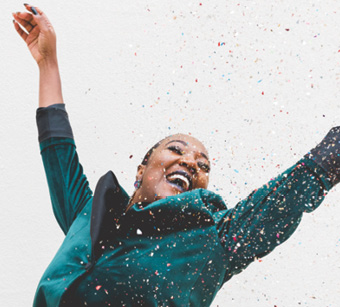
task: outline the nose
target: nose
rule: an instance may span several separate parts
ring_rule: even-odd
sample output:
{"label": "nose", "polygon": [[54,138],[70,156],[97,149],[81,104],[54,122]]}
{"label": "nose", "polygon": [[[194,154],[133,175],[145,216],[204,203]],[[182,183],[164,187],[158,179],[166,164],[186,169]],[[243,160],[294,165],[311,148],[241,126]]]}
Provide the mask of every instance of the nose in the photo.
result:
{"label": "nose", "polygon": [[197,173],[198,168],[197,163],[193,156],[191,155],[183,155],[180,160],[179,165],[182,166],[186,167],[189,171],[190,173],[195,174]]}

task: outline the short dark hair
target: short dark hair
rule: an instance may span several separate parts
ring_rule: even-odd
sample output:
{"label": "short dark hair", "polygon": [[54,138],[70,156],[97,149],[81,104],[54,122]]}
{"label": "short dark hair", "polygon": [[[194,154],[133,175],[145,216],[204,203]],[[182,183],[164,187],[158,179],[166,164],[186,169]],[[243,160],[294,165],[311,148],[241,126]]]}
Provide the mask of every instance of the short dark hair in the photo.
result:
{"label": "short dark hair", "polygon": [[162,142],[165,138],[163,139],[158,142],[149,150],[148,151],[144,157],[141,163],[143,165],[147,165],[148,161],[149,161],[150,157],[153,152]]}
{"label": "short dark hair", "polygon": [[159,146],[162,142],[170,137],[174,136],[172,135],[170,135],[162,139],[153,146],[146,154],[143,159],[141,163],[141,165],[147,165],[148,161],[149,161],[150,157],[155,149]]}

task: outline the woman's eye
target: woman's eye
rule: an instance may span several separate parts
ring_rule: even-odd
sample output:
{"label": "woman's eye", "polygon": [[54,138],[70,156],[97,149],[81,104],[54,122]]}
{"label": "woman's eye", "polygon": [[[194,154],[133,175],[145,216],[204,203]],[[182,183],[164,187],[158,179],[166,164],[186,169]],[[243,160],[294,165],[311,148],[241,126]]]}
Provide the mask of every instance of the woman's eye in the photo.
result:
{"label": "woman's eye", "polygon": [[209,165],[205,164],[206,163],[199,162],[198,165],[204,172],[209,172],[210,170],[210,169]]}
{"label": "woman's eye", "polygon": [[181,149],[180,147],[176,146],[169,146],[168,149],[178,154],[183,155],[184,153]]}

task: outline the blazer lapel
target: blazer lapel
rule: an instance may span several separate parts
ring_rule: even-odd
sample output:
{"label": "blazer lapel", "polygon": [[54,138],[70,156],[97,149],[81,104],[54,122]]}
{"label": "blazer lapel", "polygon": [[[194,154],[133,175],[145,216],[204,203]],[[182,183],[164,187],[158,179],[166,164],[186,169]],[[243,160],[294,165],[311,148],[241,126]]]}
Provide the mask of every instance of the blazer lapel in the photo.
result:
{"label": "blazer lapel", "polygon": [[94,253],[94,258],[96,260],[98,243],[105,239],[108,233],[112,233],[116,228],[116,223],[124,211],[126,204],[126,199],[123,194],[117,179],[112,171],[109,171],[99,179],[95,189],[92,206],[91,219],[90,232],[92,244],[92,250]]}

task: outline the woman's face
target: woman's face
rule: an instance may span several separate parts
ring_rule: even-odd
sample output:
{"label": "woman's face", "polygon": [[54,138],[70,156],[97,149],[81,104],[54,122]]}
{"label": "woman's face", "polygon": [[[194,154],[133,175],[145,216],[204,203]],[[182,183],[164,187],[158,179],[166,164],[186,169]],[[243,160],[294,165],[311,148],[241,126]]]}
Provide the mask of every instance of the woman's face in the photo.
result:
{"label": "woman's face", "polygon": [[208,157],[208,152],[201,142],[190,136],[181,134],[177,134],[163,140],[161,144],[154,150],[149,159],[147,165],[140,165],[137,174],[136,179],[141,181],[141,185],[135,194],[132,203],[141,202],[152,202],[159,199],[178,194],[191,190],[199,188],[207,189],[209,178],[210,165]]}

